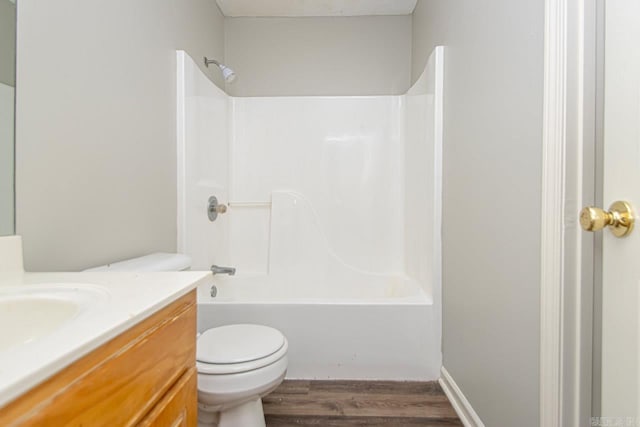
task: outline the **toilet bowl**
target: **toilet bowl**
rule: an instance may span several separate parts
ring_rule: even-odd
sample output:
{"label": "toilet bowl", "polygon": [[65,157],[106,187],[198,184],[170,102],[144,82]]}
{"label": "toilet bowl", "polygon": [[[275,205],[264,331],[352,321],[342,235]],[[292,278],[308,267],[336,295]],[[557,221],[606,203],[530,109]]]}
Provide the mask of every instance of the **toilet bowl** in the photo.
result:
{"label": "toilet bowl", "polygon": [[[283,380],[286,373],[288,361],[287,357],[288,343],[281,331],[266,326],[247,324],[238,324],[212,328],[199,335],[197,340],[196,363],[198,374],[198,426],[237,427],[264,427],[265,423],[261,398],[274,390]],[[156,253],[138,258],[127,260],[93,268],[85,271],[177,271],[189,269],[191,261],[189,257],[181,254]]]}
{"label": "toilet bowl", "polygon": [[198,426],[239,427],[261,427],[265,425],[261,398],[271,392],[283,381],[288,364],[287,356],[288,344],[286,338],[277,330],[266,326],[247,324],[235,324],[209,329],[198,338],[196,355],[198,375]]}

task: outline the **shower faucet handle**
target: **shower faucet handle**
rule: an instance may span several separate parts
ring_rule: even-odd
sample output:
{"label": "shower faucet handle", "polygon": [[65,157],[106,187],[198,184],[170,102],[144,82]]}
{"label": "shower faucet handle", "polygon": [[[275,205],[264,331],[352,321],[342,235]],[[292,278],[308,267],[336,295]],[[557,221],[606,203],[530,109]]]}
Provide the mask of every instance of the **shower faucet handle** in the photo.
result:
{"label": "shower faucet handle", "polygon": [[227,207],[225,204],[219,203],[216,196],[211,196],[208,200],[207,212],[209,220],[213,222],[217,219],[218,214],[223,214],[227,212]]}

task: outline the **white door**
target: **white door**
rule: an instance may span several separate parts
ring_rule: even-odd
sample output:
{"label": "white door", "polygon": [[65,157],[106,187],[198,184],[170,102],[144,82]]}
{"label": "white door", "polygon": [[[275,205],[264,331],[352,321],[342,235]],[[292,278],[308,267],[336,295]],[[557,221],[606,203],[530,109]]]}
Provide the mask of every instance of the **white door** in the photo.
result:
{"label": "white door", "polygon": [[[604,230],[603,243],[602,360],[602,418],[598,425],[627,426],[640,426],[640,224],[636,221],[635,228],[627,237],[617,238],[610,232]],[[604,200],[606,204],[619,200],[629,202],[637,214],[640,204],[640,0],[605,0],[604,153]]]}

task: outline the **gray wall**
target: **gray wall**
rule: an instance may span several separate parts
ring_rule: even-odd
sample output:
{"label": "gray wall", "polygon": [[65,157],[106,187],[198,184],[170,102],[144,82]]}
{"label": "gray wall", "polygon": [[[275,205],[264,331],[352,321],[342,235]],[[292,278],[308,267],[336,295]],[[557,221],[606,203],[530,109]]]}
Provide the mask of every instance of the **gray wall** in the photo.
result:
{"label": "gray wall", "polygon": [[[224,20],[213,0],[113,0],[107,1],[61,0],[53,2],[30,0],[21,0],[18,8],[17,169],[17,233],[23,235],[26,270],[73,270],[157,251],[176,251],[175,49],[184,49],[197,59],[205,55],[223,60]],[[217,70],[207,70],[218,85],[222,84]]]}
{"label": "gray wall", "polygon": [[443,244],[443,363],[487,426],[538,426],[540,220],[544,2],[455,0],[419,0],[413,19],[413,79],[418,77],[433,46],[445,45]]}
{"label": "gray wall", "polygon": [[0,82],[10,86],[15,86],[15,43],[16,39],[15,35],[16,27],[16,5],[8,0],[0,0]]}
{"label": "gray wall", "polygon": [[226,63],[237,72],[237,80],[226,88],[230,94],[237,96],[326,95],[364,95],[404,93],[409,88],[411,69],[411,16],[380,16],[376,17],[304,18],[227,18],[225,27]]}

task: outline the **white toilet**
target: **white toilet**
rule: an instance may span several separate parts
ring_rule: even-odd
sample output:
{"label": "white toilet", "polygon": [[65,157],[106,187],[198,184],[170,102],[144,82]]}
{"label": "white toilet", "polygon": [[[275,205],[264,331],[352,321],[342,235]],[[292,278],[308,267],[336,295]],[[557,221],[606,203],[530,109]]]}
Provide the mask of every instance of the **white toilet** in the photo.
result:
{"label": "white toilet", "polygon": [[[198,426],[239,427],[264,427],[265,423],[261,398],[274,390],[284,380],[288,362],[287,355],[288,343],[282,332],[270,327],[251,324],[235,324],[205,330],[197,339],[196,364],[198,372]],[[90,269],[85,271],[174,271],[185,270],[190,267],[190,260],[186,255],[158,253]]]}
{"label": "white toilet", "polygon": [[266,326],[247,324],[236,324],[209,329],[198,338],[196,355],[198,375],[198,422],[199,426],[242,427],[265,426],[261,398],[274,390],[284,379],[288,363],[287,354],[288,344],[286,339],[280,331]]}

